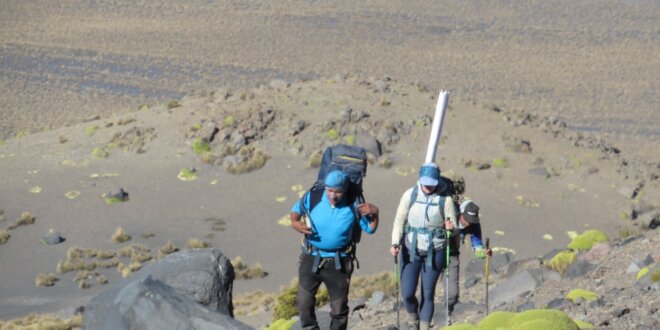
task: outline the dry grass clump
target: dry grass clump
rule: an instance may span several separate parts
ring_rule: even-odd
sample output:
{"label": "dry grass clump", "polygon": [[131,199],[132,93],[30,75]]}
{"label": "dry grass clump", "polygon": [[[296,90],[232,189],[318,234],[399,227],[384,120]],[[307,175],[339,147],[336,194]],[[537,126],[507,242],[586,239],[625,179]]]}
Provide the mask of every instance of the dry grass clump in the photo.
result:
{"label": "dry grass clump", "polygon": [[159,249],[158,259],[159,259],[175,252],[179,250],[178,249],[171,241],[168,241],[164,246]]}
{"label": "dry grass clump", "polygon": [[240,295],[235,295],[233,299],[234,311],[234,315],[247,315],[270,311],[274,308],[278,296],[274,293],[266,293],[260,290]]}
{"label": "dry grass clump", "polygon": [[270,157],[260,150],[254,148],[250,146],[243,146],[238,152],[235,156],[243,161],[233,164],[226,164],[226,169],[229,173],[234,174],[239,174],[248,173],[254,170],[262,168],[266,163],[269,158]]}
{"label": "dry grass clump", "polygon": [[148,247],[143,244],[135,243],[118,250],[118,255],[121,257],[130,257],[132,262],[137,262],[142,263],[149,260],[153,258]]}
{"label": "dry grass clump", "polygon": [[82,314],[75,315],[70,319],[61,319],[51,314],[31,314],[23,318],[5,321],[0,321],[0,328],[4,330],[7,329],[33,329],[64,330],[77,329],[82,328]]}
{"label": "dry grass clump", "polygon": [[73,279],[74,282],[78,282],[83,281],[90,278],[94,275],[92,272],[86,270],[82,270],[77,272]]}
{"label": "dry grass clump", "polygon": [[186,244],[186,248],[190,249],[194,249],[207,248],[210,246],[210,243],[206,242],[205,241],[193,238],[190,238]]}
{"label": "dry grass clump", "polygon": [[390,272],[384,272],[368,276],[355,276],[351,279],[351,283],[349,295],[352,297],[370,297],[374,291],[381,291],[389,295],[393,294],[395,291],[395,286],[393,274]]}
{"label": "dry grass clump", "polygon": [[68,248],[67,255],[67,259],[58,261],[56,268],[56,273],[62,274],[76,270],[81,270],[86,269],[87,265],[83,259],[85,252],[82,248],[75,246]]}
{"label": "dry grass clump", "polygon": [[135,271],[136,271],[140,269],[142,265],[138,263],[132,263],[128,265],[127,265],[123,263],[119,263],[117,267],[117,271],[125,278],[129,276]]}
{"label": "dry grass clump", "polygon": [[225,226],[226,224],[224,220],[220,218],[206,218],[205,221],[213,223],[211,229],[214,231],[225,231],[226,227]]}
{"label": "dry grass clump", "polygon": [[98,250],[91,248],[86,248],[88,249],[83,249],[83,255],[88,258],[93,258],[97,256],[98,254]]}
{"label": "dry grass clump", "polygon": [[251,267],[249,267],[243,263],[240,256],[231,260],[232,266],[234,267],[235,277],[237,279],[246,279],[261,278],[266,277],[267,273],[263,271],[262,266],[258,263]]}
{"label": "dry grass clump", "polygon": [[80,289],[87,289],[91,287],[91,283],[90,285],[86,280],[83,280],[77,283],[80,285],[78,285]]}
{"label": "dry grass clump", "polygon": [[308,158],[308,167],[313,168],[319,168],[321,164],[322,160],[322,152],[320,151],[315,151],[315,152],[311,154]]}
{"label": "dry grass clump", "polygon": [[102,285],[107,284],[108,282],[107,278],[103,275],[102,274],[98,274],[96,278],[98,283]]}
{"label": "dry grass clump", "polygon": [[107,278],[103,275],[97,272],[94,272],[83,270],[77,273],[74,278],[74,282],[78,283],[79,288],[86,289],[91,287],[91,283],[95,278],[97,282],[102,285],[108,283]]}
{"label": "dry grass clump", "polygon": [[99,267],[104,268],[114,268],[118,266],[120,262],[120,261],[118,258],[114,257],[112,259],[106,260],[100,262]]}
{"label": "dry grass clump", "polygon": [[118,227],[115,232],[112,236],[111,238],[112,242],[117,243],[121,243],[127,241],[131,239],[131,236],[126,233],[121,227]]}
{"label": "dry grass clump", "polygon": [[33,224],[35,221],[35,217],[29,212],[22,212],[21,216],[17,222],[11,225],[6,228],[8,230],[12,230],[20,226]]}
{"label": "dry grass clump", "polygon": [[105,251],[101,250],[102,251],[98,251],[96,257],[101,260],[110,259],[116,256],[116,252],[113,250],[109,250]]}
{"label": "dry grass clump", "polygon": [[83,249],[77,246],[73,246],[67,250],[67,259],[78,259],[82,258],[84,251]]}
{"label": "dry grass clump", "polygon": [[35,283],[37,287],[49,286],[53,286],[59,279],[56,274],[51,273],[47,274],[41,273],[35,278]]}
{"label": "dry grass clump", "polygon": [[0,245],[5,244],[8,240],[10,238],[10,234],[5,230],[0,230]]}

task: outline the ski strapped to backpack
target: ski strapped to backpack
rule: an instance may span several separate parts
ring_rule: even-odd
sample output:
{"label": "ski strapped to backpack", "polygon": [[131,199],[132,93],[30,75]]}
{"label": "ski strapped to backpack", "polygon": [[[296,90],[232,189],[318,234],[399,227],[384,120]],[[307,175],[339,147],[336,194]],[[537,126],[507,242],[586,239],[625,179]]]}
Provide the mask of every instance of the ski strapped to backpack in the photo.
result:
{"label": "ski strapped to backpack", "polygon": [[[363,179],[366,175],[367,163],[367,158],[366,151],[362,148],[350,146],[342,144],[338,145],[326,148],[323,154],[322,161],[319,170],[317,180],[300,200],[300,205],[301,215],[307,217],[314,232],[316,232],[311,214],[312,210],[321,200],[325,190],[323,183],[327,174],[334,170],[341,170],[349,179],[349,187],[346,193],[347,203],[352,207],[354,215],[353,225],[351,231],[351,241],[347,246],[335,251],[320,250],[311,244],[307,236],[305,236],[302,249],[305,253],[314,255],[314,260],[312,268],[313,273],[317,271],[321,263],[320,251],[334,253],[334,263],[336,269],[341,269],[340,253],[347,253],[356,263],[357,268],[359,268],[359,262],[356,257],[356,252],[357,244],[361,239],[362,230],[360,226],[360,222],[361,216],[356,206],[365,202],[362,189],[362,185]],[[309,197],[309,209],[305,208],[304,201]]]}
{"label": "ski strapped to backpack", "polygon": [[[435,247],[433,242],[433,238],[445,238],[446,232],[446,228],[411,227],[406,220],[404,227],[404,235],[411,232],[413,233],[411,248],[409,251],[410,261],[416,261],[420,259],[417,253],[417,239],[418,235],[426,235],[429,246],[427,250],[426,267],[432,267],[432,263],[435,255]],[[438,203],[428,202],[417,202],[418,190],[419,190],[418,185],[415,185],[412,190],[408,209],[408,213],[415,203],[419,203],[426,204],[425,216],[428,218],[428,212],[430,208],[436,206],[438,207],[443,220],[442,221],[444,226],[444,207],[446,199],[445,195],[439,195],[440,198]]]}

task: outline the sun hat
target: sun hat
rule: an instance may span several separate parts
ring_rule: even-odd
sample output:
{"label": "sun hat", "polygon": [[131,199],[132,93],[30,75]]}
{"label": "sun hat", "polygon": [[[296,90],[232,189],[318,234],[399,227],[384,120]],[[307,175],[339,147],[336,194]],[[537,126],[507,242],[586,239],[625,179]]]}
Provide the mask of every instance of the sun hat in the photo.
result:
{"label": "sun hat", "polygon": [[426,186],[437,186],[439,182],[440,176],[440,170],[436,164],[432,163],[424,163],[421,167],[419,171],[419,184]]}
{"label": "sun hat", "polygon": [[349,179],[346,174],[339,170],[334,170],[329,172],[326,177],[324,181],[324,187],[338,190],[343,192],[347,191],[349,184]]}
{"label": "sun hat", "polygon": [[466,221],[472,224],[478,224],[479,222],[479,206],[471,200],[466,200],[460,204],[460,211]]}

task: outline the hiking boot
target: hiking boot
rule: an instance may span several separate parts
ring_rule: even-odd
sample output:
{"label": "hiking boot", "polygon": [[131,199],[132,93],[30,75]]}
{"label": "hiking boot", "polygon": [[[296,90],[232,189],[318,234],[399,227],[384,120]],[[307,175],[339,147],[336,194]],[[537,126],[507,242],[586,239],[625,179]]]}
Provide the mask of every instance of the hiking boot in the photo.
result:
{"label": "hiking boot", "polygon": [[420,326],[419,329],[422,330],[429,330],[430,328],[430,323],[428,322],[420,322]]}
{"label": "hiking boot", "polygon": [[409,313],[407,314],[406,325],[406,329],[411,330],[419,330],[420,328],[420,323],[419,319],[418,314],[414,313]]}

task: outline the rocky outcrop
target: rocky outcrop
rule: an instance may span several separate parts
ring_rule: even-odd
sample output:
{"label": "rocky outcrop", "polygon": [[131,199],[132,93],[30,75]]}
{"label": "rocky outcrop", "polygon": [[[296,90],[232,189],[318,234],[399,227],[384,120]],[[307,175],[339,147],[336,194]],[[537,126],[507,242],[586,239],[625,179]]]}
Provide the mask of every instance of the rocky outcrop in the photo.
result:
{"label": "rocky outcrop", "polygon": [[174,253],[138,272],[132,277],[118,283],[94,297],[85,309],[84,318],[85,329],[163,329],[167,328],[186,329],[248,329],[249,327],[233,319],[232,292],[234,273],[231,263],[218,249],[198,249]]}

